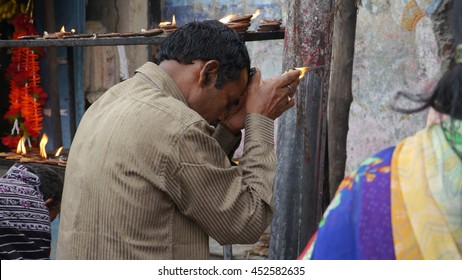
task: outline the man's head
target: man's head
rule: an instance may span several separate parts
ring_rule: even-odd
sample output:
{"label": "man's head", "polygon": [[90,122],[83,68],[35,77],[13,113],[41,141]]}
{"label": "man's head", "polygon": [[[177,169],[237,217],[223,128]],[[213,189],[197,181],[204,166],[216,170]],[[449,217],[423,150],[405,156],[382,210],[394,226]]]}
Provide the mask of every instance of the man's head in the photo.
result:
{"label": "man's head", "polygon": [[246,46],[235,31],[218,21],[205,21],[201,22],[192,22],[182,26],[167,37],[160,46],[158,57],[159,65],[166,70],[179,86],[190,107],[211,122],[216,120],[223,112],[236,103],[244,94],[249,80],[250,60]]}
{"label": "man's head", "polygon": [[27,163],[23,163],[24,166],[31,172],[35,174],[39,177],[40,181],[40,190],[43,195],[43,198],[49,210],[50,214],[50,220],[52,221],[57,215],[60,211],[61,201],[63,190],[65,168],[61,167],[43,164]]}

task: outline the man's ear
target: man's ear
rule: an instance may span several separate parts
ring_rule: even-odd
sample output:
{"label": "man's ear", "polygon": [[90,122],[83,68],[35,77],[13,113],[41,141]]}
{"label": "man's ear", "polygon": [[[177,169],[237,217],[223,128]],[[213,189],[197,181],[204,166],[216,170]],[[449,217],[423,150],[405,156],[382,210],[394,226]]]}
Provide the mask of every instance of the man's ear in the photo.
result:
{"label": "man's ear", "polygon": [[201,70],[200,75],[199,85],[202,87],[208,86],[210,84],[214,85],[217,78],[219,67],[219,62],[216,60],[208,60],[204,65]]}

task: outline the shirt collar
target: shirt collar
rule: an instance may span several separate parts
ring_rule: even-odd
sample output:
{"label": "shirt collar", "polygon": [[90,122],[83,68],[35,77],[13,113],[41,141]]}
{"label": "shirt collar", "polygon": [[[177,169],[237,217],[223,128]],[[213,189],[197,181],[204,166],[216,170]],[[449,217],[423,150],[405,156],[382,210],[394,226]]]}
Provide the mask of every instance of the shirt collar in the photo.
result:
{"label": "shirt collar", "polygon": [[184,96],[177,85],[171,77],[161,68],[157,65],[151,62],[147,62],[142,66],[135,71],[136,74],[141,74],[147,78],[151,82],[162,91],[183,102],[187,104],[186,100]]}

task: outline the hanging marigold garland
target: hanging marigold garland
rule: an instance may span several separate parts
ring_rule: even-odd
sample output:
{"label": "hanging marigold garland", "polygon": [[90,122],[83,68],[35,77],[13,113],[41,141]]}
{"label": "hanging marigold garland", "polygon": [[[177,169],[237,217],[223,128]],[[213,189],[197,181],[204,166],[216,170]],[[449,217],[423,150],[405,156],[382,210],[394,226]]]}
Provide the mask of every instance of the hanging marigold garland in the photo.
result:
{"label": "hanging marigold garland", "polygon": [[[47,95],[41,86],[38,57],[43,53],[39,53],[39,49],[23,48],[11,48],[11,61],[6,70],[5,78],[9,81],[10,87],[9,101],[10,105],[5,117],[12,125],[12,129],[10,135],[3,137],[2,141],[4,145],[14,150],[17,146],[19,140],[23,135],[28,144],[29,148],[38,146],[38,139],[42,129],[43,111],[42,107],[45,103]],[[21,36],[38,34],[34,27],[32,18],[26,14],[19,14],[11,21],[15,29],[12,39],[16,40]]]}

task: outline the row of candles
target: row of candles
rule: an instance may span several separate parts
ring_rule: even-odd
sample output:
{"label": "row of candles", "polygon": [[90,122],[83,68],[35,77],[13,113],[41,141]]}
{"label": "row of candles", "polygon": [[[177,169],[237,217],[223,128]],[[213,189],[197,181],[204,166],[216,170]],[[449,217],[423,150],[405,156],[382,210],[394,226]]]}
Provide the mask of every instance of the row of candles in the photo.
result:
{"label": "row of candles", "polygon": [[[40,149],[39,153],[39,157],[46,159],[48,156],[46,150],[46,145],[48,142],[48,138],[46,134],[47,133],[44,133],[39,143],[39,147]],[[17,146],[16,153],[20,155],[25,155],[27,154],[26,143],[26,139],[22,136],[19,141]],[[59,157],[63,149],[63,145],[59,148],[58,148],[54,155],[55,157]]]}
{"label": "row of candles", "polygon": [[[71,29],[70,31],[66,31],[64,26],[62,26],[60,30],[60,31],[52,33],[44,32],[44,38],[61,38],[67,35],[70,35],[75,34],[75,29]],[[168,30],[177,28],[176,27],[176,19],[174,14],[172,17],[172,21],[168,21],[162,22],[159,23],[158,28]],[[237,15],[233,14],[226,16],[219,20],[221,22],[225,24],[229,24],[232,20],[237,18]],[[252,20],[259,16],[261,12],[258,8],[254,14],[247,14],[244,16],[249,16],[250,20]]]}
{"label": "row of candles", "polygon": [[[159,27],[172,26],[176,26],[175,14],[174,16],[173,14],[172,21],[162,22],[159,23]],[[231,15],[228,15],[219,20],[221,22],[226,24],[227,23],[236,18],[237,18],[237,15],[233,14],[229,14]],[[253,13],[251,18],[252,20],[259,16],[261,13],[259,9],[257,9],[254,14]]]}
{"label": "row of candles", "polygon": [[[52,33],[44,32],[44,38],[62,38],[65,36],[71,35],[75,34],[75,29],[71,29],[70,31],[66,31],[64,26],[62,26],[60,30],[60,31]],[[164,30],[165,31],[171,31],[177,28],[175,15],[172,16],[172,21],[170,21],[160,22],[158,26],[159,28]],[[225,24],[232,24],[232,21],[238,18],[238,16],[234,14],[230,14],[220,19],[219,21]],[[248,22],[258,17],[261,13],[259,9],[258,9],[253,13],[255,14],[247,14],[242,18],[248,18]]]}

